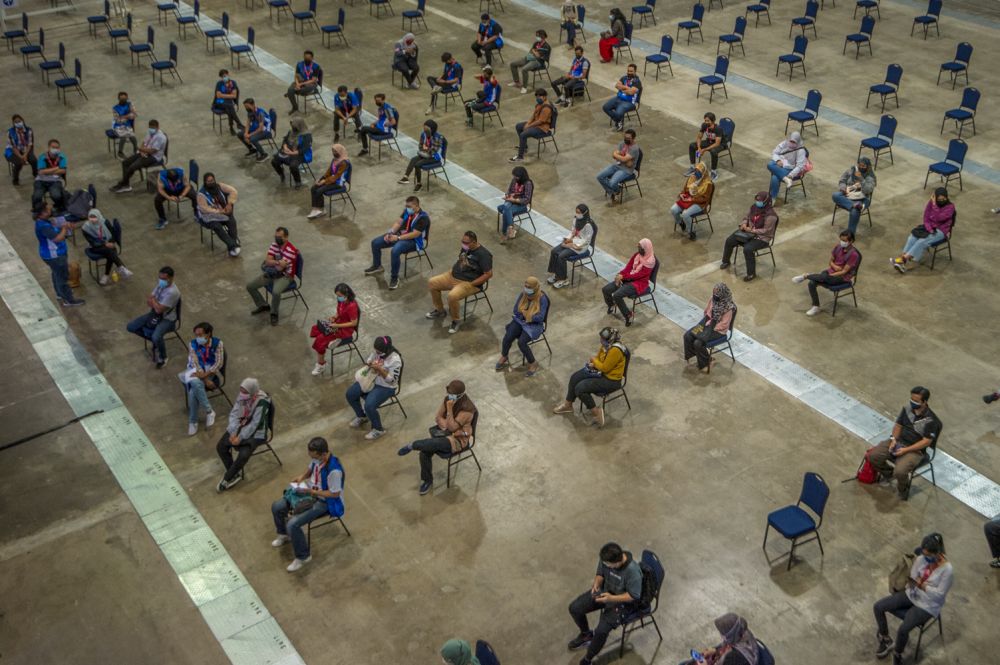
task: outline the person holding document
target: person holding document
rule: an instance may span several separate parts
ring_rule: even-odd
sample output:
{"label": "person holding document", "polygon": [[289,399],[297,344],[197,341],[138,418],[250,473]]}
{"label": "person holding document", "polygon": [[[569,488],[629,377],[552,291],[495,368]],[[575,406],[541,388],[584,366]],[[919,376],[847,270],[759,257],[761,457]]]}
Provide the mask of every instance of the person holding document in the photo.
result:
{"label": "person holding document", "polygon": [[220,374],[224,365],[224,350],[222,340],[213,336],[214,329],[210,323],[203,322],[196,325],[193,330],[195,337],[190,343],[187,368],[177,376],[185,386],[189,413],[188,437],[197,434],[200,408],[204,408],[206,415],[205,428],[210,428],[214,424],[216,415],[208,399],[207,390],[215,390],[221,383]]}

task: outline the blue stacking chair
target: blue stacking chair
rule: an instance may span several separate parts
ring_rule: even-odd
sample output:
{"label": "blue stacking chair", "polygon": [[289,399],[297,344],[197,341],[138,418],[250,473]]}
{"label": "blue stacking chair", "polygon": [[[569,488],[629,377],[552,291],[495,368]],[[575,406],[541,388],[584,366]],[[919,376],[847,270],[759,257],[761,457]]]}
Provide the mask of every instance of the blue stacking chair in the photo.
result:
{"label": "blue stacking chair", "polygon": [[471,436],[467,447],[456,453],[448,452],[437,452],[436,456],[447,461],[447,474],[446,487],[450,488],[450,483],[452,475],[452,469],[461,462],[470,458],[475,462],[480,473],[482,469],[474,450],[477,440],[477,428],[480,412],[476,411],[470,424]]}
{"label": "blue stacking chair", "polygon": [[179,82],[184,83],[177,70],[178,56],[178,50],[175,43],[171,42],[169,46],[169,56],[167,60],[161,60],[152,62],[150,66],[152,71],[153,79],[155,85],[157,72],[159,72],[161,88],[164,86],[163,77],[165,72],[171,74],[172,78],[176,78]]}
{"label": "blue stacking chair", "polygon": [[932,163],[928,168],[925,178],[924,188],[926,188],[929,176],[932,173],[938,175],[946,187],[952,179],[957,179],[960,185],[960,192],[962,189],[962,180],[961,173],[964,165],[964,161],[968,148],[968,144],[963,140],[959,138],[950,140],[945,160],[941,162]]}
{"label": "blue stacking chair", "polygon": [[124,28],[112,28],[110,23],[106,23],[109,38],[111,39],[112,52],[117,54],[119,50],[118,46],[119,40],[125,40],[130,41],[130,37],[133,21],[131,13],[128,13],[126,17],[126,24]]}
{"label": "blue stacking chair", "polygon": [[[830,491],[829,487],[818,473],[808,472],[804,475],[801,493],[797,503],[772,512],[768,515],[763,547],[769,565],[783,557],[788,556],[788,570],[790,570],[794,557],[795,548],[814,540],[819,544],[821,555],[825,556],[819,532]],[[786,539],[791,541],[791,549],[787,554],[771,559],[767,556],[766,548],[767,538],[772,527]],[[812,515],[804,509],[803,505],[812,511]]]}
{"label": "blue stacking chair", "polygon": [[372,134],[370,137],[371,140],[378,144],[378,153],[377,160],[381,161],[381,154],[382,144],[385,143],[390,149],[394,149],[402,155],[402,153],[397,141],[399,114],[397,109],[393,107],[391,112],[396,123],[394,127],[390,127],[390,131],[380,134]]}
{"label": "blue stacking chair", "polygon": [[874,153],[874,163],[873,168],[877,168],[878,158],[882,152],[888,152],[891,163],[895,164],[892,153],[892,147],[897,126],[897,119],[889,113],[881,116],[878,132],[876,136],[864,139],[861,142],[858,153],[859,160],[863,149],[871,149]]}
{"label": "blue stacking chair", "polygon": [[277,115],[275,108],[270,108],[268,111],[268,115],[270,119],[271,126],[271,130],[265,134],[263,140],[267,142],[274,152],[277,153],[279,148],[278,144],[276,141],[276,134],[278,130]]}
{"label": "blue stacking chair", "polygon": [[302,302],[306,310],[310,309],[301,291],[301,287],[303,282],[304,260],[302,253],[300,251],[296,258],[294,270],[294,277],[282,292],[277,294],[273,293],[273,281],[267,285],[266,290],[270,300],[277,298],[282,301],[291,298]]}
{"label": "blue stacking chair", "polygon": [[160,3],[157,3],[157,12],[158,24],[167,25],[170,17],[175,16],[178,9],[177,3],[173,2],[164,2]]}
{"label": "blue stacking chair", "polygon": [[700,38],[701,42],[704,42],[703,34],[701,29],[704,17],[705,7],[700,1],[692,7],[692,16],[690,20],[682,21],[677,24],[677,31],[676,38],[679,38],[679,34],[681,30],[687,30],[687,39],[686,43],[690,44],[692,38],[692,34],[696,31]]}
{"label": "blue stacking chair", "polygon": [[66,98],[68,90],[73,89],[86,99],[89,99],[82,88],[82,67],[79,59],[75,59],[74,70],[74,76],[56,80],[54,83],[57,89],[57,99],[60,95],[66,105],[68,103]]}
{"label": "blue stacking chair", "polygon": [[338,11],[338,23],[330,25],[325,25],[320,28],[324,44],[327,48],[331,48],[333,34],[336,35],[345,46],[349,46],[344,32],[345,18],[345,10],[341,7]]}
{"label": "blue stacking chair", "polygon": [[483,640],[477,640],[475,650],[476,659],[480,662],[480,665],[501,665],[499,660],[490,644]]}
{"label": "blue stacking chair", "polygon": [[730,117],[726,117],[719,120],[719,126],[725,137],[722,143],[721,148],[717,154],[720,161],[723,156],[728,156],[731,163],[731,167],[734,167],[731,149],[733,144],[733,137],[736,129],[734,121]]}
{"label": "blue stacking chair", "polygon": [[[920,650],[923,634],[936,625],[939,633],[939,637],[943,642],[943,635],[942,612],[936,617],[932,617],[927,621],[917,627],[918,633],[918,637],[914,651],[913,663],[918,663]],[[904,622],[908,610],[902,609],[890,610],[891,615]]]}
{"label": "blue stacking chair", "polygon": [[741,50],[742,55],[745,56],[745,49],[743,44],[747,25],[746,18],[737,16],[733,32],[729,34],[720,35],[717,47],[717,55],[719,54],[723,43],[727,44],[728,48],[727,52],[727,56],[731,56],[735,46],[739,46]]}
{"label": "blue stacking chair", "polygon": [[110,0],[104,0],[103,13],[96,15],[87,16],[88,28],[91,37],[96,39],[98,31],[98,26],[103,25],[107,25],[110,19],[111,10],[110,9]]}
{"label": "blue stacking chair", "polygon": [[[713,356],[717,353],[729,352],[733,363],[735,363],[735,355],[731,343],[736,323],[738,308],[734,306],[729,328],[725,336],[706,342],[705,346],[709,349],[710,355]],[[711,371],[711,363],[708,369],[709,374]],[[770,255],[773,263],[773,251]],[[737,252],[737,254],[742,254],[742,252]]]}
{"label": "blue stacking chair", "polygon": [[857,0],[854,12],[852,18],[856,18],[859,10],[864,9],[864,15],[869,17],[874,10],[879,20],[881,17],[880,15],[879,0]]}
{"label": "blue stacking chair", "polygon": [[61,41],[58,46],[58,58],[54,60],[43,60],[39,65],[42,75],[43,80],[48,86],[50,81],[51,72],[58,71],[64,78],[66,77],[65,66],[65,46]]}
{"label": "blue stacking chair", "polygon": [[240,69],[242,58],[245,57],[259,67],[259,63],[256,58],[254,51],[255,45],[255,30],[251,25],[247,30],[247,39],[245,44],[236,44],[230,46],[231,61],[231,65],[235,62],[238,70]]}
{"label": "blue stacking chair", "polygon": [[964,127],[967,123],[971,124],[974,137],[976,132],[974,120],[978,103],[980,98],[980,93],[977,88],[968,87],[963,90],[962,100],[959,108],[952,109],[945,112],[942,123],[941,132],[943,135],[944,126],[947,120],[954,120],[958,133],[958,138],[961,138]]}
{"label": "blue stacking chair", "polygon": [[644,550],[641,555],[641,565],[651,570],[654,574],[655,582],[653,599],[648,607],[639,607],[622,618],[621,626],[622,630],[619,652],[619,658],[623,657],[625,646],[625,639],[628,634],[651,625],[655,628],[661,642],[663,638],[654,616],[658,606],[660,591],[665,578],[665,571],[657,555],[649,550]]}
{"label": "blue stacking chair", "polygon": [[335,197],[339,201],[345,201],[350,203],[356,213],[356,207],[350,194],[351,184],[352,180],[353,166],[349,161],[343,177],[343,185],[324,192],[324,196],[328,198],[328,215],[332,217],[332,208],[333,200]]}
{"label": "blue stacking chair", "polygon": [[45,60],[44,51],[44,44],[45,40],[43,27],[38,29],[38,44],[27,43],[19,49],[25,69],[29,69],[29,63],[32,57],[38,57],[43,61]]}
{"label": "blue stacking chair", "polygon": [[642,293],[630,298],[632,299],[631,309],[634,313],[638,304],[652,304],[658,315],[658,305],[654,297],[659,270],[661,266],[661,262],[659,258],[656,259],[650,275],[647,289]]}
{"label": "blue stacking chair", "polygon": [[216,40],[220,40],[230,49],[232,45],[229,40],[229,16],[227,12],[223,12],[221,19],[221,27],[213,29],[205,30],[204,33],[206,40],[206,52],[211,45],[211,52],[215,53]]}
{"label": "blue stacking chair", "polygon": [[198,32],[202,32],[200,24],[200,0],[194,0],[193,7],[193,14],[185,15],[181,15],[178,7],[176,18],[176,22],[178,30],[178,36],[181,36],[183,31],[183,38],[186,39],[186,31],[189,26],[193,26]]}
{"label": "blue stacking chair", "polygon": [[645,20],[651,19],[654,26],[656,25],[656,21],[654,12],[655,10],[656,0],[645,0],[645,4],[633,6],[631,12],[630,20],[633,21],[635,16],[639,14],[640,20],[639,28],[641,29],[644,25]]}
{"label": "blue stacking chair", "polygon": [[292,11],[292,17],[294,22],[293,27],[293,32],[299,26],[301,26],[301,34],[305,34],[306,24],[312,24],[318,32],[319,28],[317,21],[317,0],[309,0],[308,9],[304,11]]}
{"label": "blue stacking chair", "polygon": [[[932,252],[932,258],[930,269],[934,269],[937,254],[939,250],[947,249],[949,262],[952,258],[950,240],[954,232],[957,221],[957,213],[953,213],[952,221],[952,225],[947,235],[942,239],[932,244],[929,248]],[[921,472],[921,467],[929,466],[933,485],[937,486],[934,477],[933,466],[932,462],[936,452],[937,438],[927,451],[927,457],[914,471],[911,475],[925,475],[929,469],[924,468]]]}
{"label": "blue stacking chair", "polygon": [[858,282],[860,269],[863,261],[863,257],[859,251],[859,260],[855,270],[854,278],[849,282],[844,282],[840,284],[830,285],[823,283],[819,283],[819,286],[823,287],[834,295],[834,302],[831,316],[835,318],[839,298],[851,295],[855,307],[857,308],[856,291],[856,287]]}
{"label": "blue stacking chair", "polygon": [[911,30],[911,38],[915,30],[918,25],[922,26],[924,39],[926,40],[928,35],[929,28],[932,24],[935,28],[937,36],[940,37],[939,24],[940,15],[943,7],[943,0],[930,0],[926,14],[914,18]]}
{"label": "blue stacking chair", "polygon": [[803,131],[805,127],[811,124],[819,137],[817,120],[820,109],[822,94],[817,90],[813,89],[808,92],[804,110],[789,112],[786,121],[785,133],[787,134],[789,123],[793,121],[800,123],[800,131]]}
{"label": "blue stacking chair", "polygon": [[790,38],[794,27],[800,27],[803,36],[807,30],[811,28],[814,33],[814,37],[818,37],[816,25],[819,9],[819,2],[816,0],[808,0],[806,4],[805,12],[804,16],[793,18],[790,25],[789,36]]}
{"label": "blue stacking chair", "polygon": [[499,110],[502,94],[503,87],[497,87],[497,96],[495,102],[492,106],[480,110],[476,110],[473,112],[480,114],[482,121],[481,133],[485,133],[485,122],[487,118],[490,118],[492,125],[492,118],[495,116],[500,123],[501,127],[504,127]]}
{"label": "blue stacking chair", "polygon": [[585,255],[578,254],[574,255],[580,258],[570,260],[571,271],[570,278],[570,286],[575,286],[575,270],[579,267],[581,271],[581,280],[582,282],[583,269],[589,265],[592,272],[599,278],[600,276],[594,260],[594,255],[596,251],[596,241],[599,230],[598,226],[594,223],[594,231],[588,248]]}
{"label": "blue stacking chair", "polygon": [[759,22],[762,14],[766,16],[769,25],[771,25],[771,20],[769,11],[771,0],[761,0],[761,2],[749,5],[746,8],[745,17],[751,13],[755,13],[755,28],[759,26]]}
{"label": "blue stacking chair", "polygon": [[3,37],[8,48],[9,52],[13,53],[14,42],[19,39],[23,41],[26,45],[31,43],[28,35],[29,25],[29,21],[27,13],[21,13],[21,27],[14,29],[3,31]]}
{"label": "blue stacking chair", "polygon": [[872,45],[871,41],[875,25],[875,19],[870,16],[864,16],[862,20],[858,33],[848,34],[845,39],[844,46],[842,54],[846,54],[846,49],[849,43],[853,43],[856,47],[856,59],[858,59],[862,45],[867,45],[870,53],[873,57]]}
{"label": "blue stacking chair", "polygon": [[729,99],[725,84],[726,78],[728,74],[729,61],[729,57],[725,55],[718,55],[717,58],[714,73],[710,75],[699,77],[699,81],[696,96],[697,99],[700,95],[700,89],[702,85],[706,85],[710,87],[710,102],[711,104],[715,89],[721,87],[725,95],[725,99]]}
{"label": "blue stacking chair", "polygon": [[[624,29],[624,38],[612,47],[615,53],[615,62],[617,64],[623,51],[628,51],[629,62],[633,62],[634,58],[630,46],[633,33],[633,26],[632,22],[626,22]],[[500,53],[498,49],[496,53]]]}
{"label": "blue stacking chair", "polygon": [[147,38],[146,42],[133,43],[129,37],[130,44],[129,49],[131,61],[137,66],[141,65],[141,59],[143,55],[147,56],[152,63],[155,59],[155,55],[153,50],[155,45],[155,29],[151,26],[147,26]]}
{"label": "blue stacking chair", "polygon": [[460,100],[460,104],[464,104],[464,98],[461,92],[462,84],[464,76],[464,72],[459,77],[457,84],[443,87],[438,95],[442,95],[444,100],[444,109],[447,113],[449,100],[456,97]]}
{"label": "blue stacking chair", "polygon": [[667,34],[661,37],[661,47],[659,52],[646,56],[644,65],[643,76],[645,76],[648,64],[653,63],[656,67],[655,76],[655,80],[658,80],[658,76],[663,66],[668,68],[672,78],[673,76],[672,66],[671,64],[674,39]]}
{"label": "blue stacking chair", "polygon": [[972,45],[967,42],[962,42],[957,47],[955,58],[951,61],[942,64],[938,76],[936,85],[939,85],[942,72],[948,71],[952,82],[953,91],[955,89],[959,76],[964,76],[966,86],[969,82],[968,75],[968,71],[973,51]]}
{"label": "blue stacking chair", "polygon": [[290,4],[289,0],[267,0],[269,11],[269,17],[273,22],[275,10],[277,13],[277,22],[280,24],[281,17],[283,13],[290,16]]}
{"label": "blue stacking chair", "polygon": [[[413,10],[406,10],[401,12],[401,27],[405,30],[412,32],[414,24],[421,25],[428,31],[428,27],[425,21],[426,4],[426,0],[418,0],[417,5],[417,9]],[[405,24],[409,20],[409,27]]]}
{"label": "blue stacking chair", "polygon": [[[582,40],[584,42],[586,42],[586,35],[584,29],[586,10],[584,4],[579,4],[576,6],[578,19],[577,24],[578,29],[577,34]],[[562,23],[560,24],[559,42],[562,42],[562,35],[565,30]]]}
{"label": "blue stacking chair", "polygon": [[323,89],[324,71],[320,68],[318,75],[317,86],[313,93],[303,96],[303,115],[308,114],[308,105],[309,99],[322,105],[328,112],[330,110],[323,97]]}
{"label": "blue stacking chair", "polygon": [[866,108],[868,108],[872,94],[878,94],[881,99],[881,108],[880,113],[884,111],[885,105],[888,98],[892,97],[899,109],[898,92],[903,72],[902,66],[898,64],[890,64],[887,69],[885,80],[882,84],[875,84],[870,87],[866,104]]}
{"label": "blue stacking chair", "polygon": [[787,64],[789,68],[789,80],[792,80],[794,70],[796,66],[800,67],[803,73],[803,77],[807,79],[804,61],[808,44],[808,38],[804,35],[800,35],[795,37],[792,53],[779,56],[776,68],[776,76],[778,75],[781,64]]}
{"label": "blue stacking chair", "polygon": [[369,15],[374,14],[377,19],[381,19],[383,14],[394,16],[395,15],[390,0],[369,0]]}
{"label": "blue stacking chair", "polygon": [[442,136],[442,143],[440,152],[441,159],[430,163],[422,164],[418,167],[427,174],[427,192],[431,187],[431,177],[440,177],[442,174],[450,185],[450,179],[445,168],[447,157],[448,142],[446,138]]}

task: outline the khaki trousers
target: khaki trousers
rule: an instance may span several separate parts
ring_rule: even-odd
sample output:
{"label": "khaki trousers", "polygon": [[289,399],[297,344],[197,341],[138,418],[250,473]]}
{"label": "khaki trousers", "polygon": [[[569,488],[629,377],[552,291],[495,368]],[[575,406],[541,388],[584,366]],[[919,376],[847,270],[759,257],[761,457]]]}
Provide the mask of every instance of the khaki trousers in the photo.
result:
{"label": "khaki trousers", "polygon": [[[893,458],[889,454],[891,440],[886,440],[873,447],[869,459],[876,471],[883,475],[892,474],[897,483],[898,492],[906,493],[910,485],[910,475],[919,465],[923,457],[923,451],[905,453],[901,456]],[[894,469],[887,463],[891,458],[894,464]]]}
{"label": "khaki trousers", "polygon": [[460,319],[459,308],[464,299],[478,292],[480,287],[475,286],[470,282],[456,279],[450,271],[433,277],[428,280],[428,287],[430,291],[435,309],[444,310],[441,291],[448,291],[448,307],[452,321]]}

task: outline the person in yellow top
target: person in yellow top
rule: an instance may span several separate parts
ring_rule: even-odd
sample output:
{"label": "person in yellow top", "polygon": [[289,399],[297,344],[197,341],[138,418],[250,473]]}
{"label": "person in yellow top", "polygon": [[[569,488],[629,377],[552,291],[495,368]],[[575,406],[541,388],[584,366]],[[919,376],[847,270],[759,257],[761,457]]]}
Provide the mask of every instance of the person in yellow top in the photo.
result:
{"label": "person in yellow top", "polygon": [[600,331],[601,347],[596,356],[592,357],[584,368],[574,373],[570,378],[565,400],[552,409],[554,414],[572,413],[574,400],[578,399],[590,410],[594,418],[593,423],[598,427],[603,427],[605,420],[603,408],[596,406],[593,395],[605,395],[621,387],[630,351],[622,342],[619,330],[611,327],[605,327]]}

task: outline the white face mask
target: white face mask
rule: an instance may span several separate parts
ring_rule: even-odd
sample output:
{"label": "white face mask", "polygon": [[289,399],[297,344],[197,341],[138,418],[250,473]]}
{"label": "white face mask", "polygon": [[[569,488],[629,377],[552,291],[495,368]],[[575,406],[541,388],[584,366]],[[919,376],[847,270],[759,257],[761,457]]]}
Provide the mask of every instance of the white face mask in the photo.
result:
{"label": "white face mask", "polygon": [[50,148],[49,150],[49,154],[54,156],[59,154],[59,149],[57,148]]}
{"label": "white face mask", "polygon": [[840,243],[839,242],[841,248],[845,248],[846,249],[849,245],[849,243],[850,242],[841,240]]}

